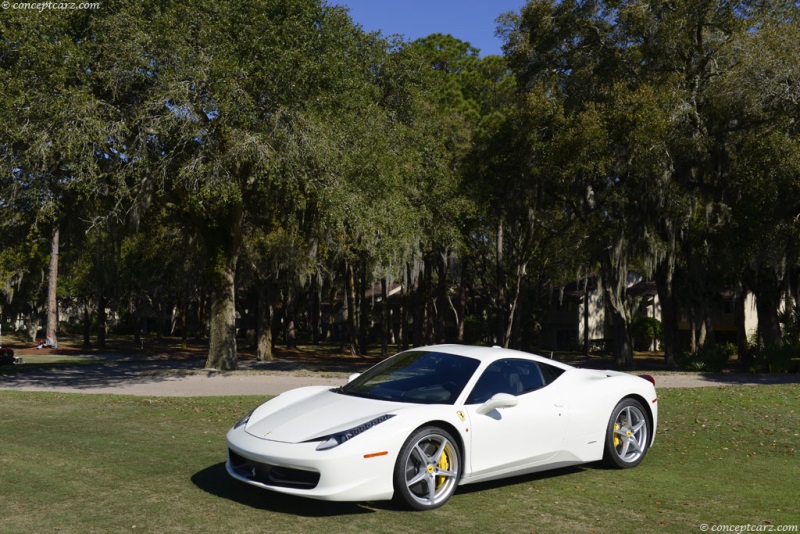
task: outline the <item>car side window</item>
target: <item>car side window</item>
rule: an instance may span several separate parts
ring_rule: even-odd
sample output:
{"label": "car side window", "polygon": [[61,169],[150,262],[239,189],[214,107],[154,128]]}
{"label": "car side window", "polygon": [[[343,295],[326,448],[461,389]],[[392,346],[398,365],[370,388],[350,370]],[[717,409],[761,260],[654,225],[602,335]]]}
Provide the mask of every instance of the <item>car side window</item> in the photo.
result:
{"label": "car side window", "polygon": [[507,393],[516,396],[540,389],[555,380],[563,371],[557,367],[528,360],[514,359],[505,359],[494,362],[486,368],[467,399],[466,404],[479,404],[485,402],[497,393]]}
{"label": "car side window", "polygon": [[564,371],[563,369],[550,365],[546,364],[538,364],[540,370],[542,374],[545,385],[548,385],[557,379]]}

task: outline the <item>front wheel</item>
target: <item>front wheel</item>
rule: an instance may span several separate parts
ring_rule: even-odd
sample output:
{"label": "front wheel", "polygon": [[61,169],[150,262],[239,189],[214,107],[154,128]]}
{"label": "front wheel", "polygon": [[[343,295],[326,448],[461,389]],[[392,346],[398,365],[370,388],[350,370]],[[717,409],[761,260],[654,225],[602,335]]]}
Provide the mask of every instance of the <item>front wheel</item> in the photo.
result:
{"label": "front wheel", "polygon": [[439,507],[446,503],[455,491],[461,474],[461,455],[455,441],[449,433],[437,427],[423,427],[412,434],[404,444],[398,457],[394,472],[395,497],[402,503],[415,510],[431,510]]}
{"label": "front wheel", "polygon": [[604,456],[604,461],[609,467],[625,469],[635,467],[641,463],[647,451],[650,438],[650,425],[644,409],[638,401],[629,398],[621,400],[614,409],[610,418],[607,429]]}

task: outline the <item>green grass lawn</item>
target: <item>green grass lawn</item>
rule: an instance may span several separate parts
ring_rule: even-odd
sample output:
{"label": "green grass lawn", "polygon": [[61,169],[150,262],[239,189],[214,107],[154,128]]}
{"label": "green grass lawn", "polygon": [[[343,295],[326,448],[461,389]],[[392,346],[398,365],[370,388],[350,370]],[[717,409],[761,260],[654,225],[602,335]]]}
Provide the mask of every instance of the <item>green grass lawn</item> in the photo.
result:
{"label": "green grass lawn", "polygon": [[519,532],[523,533],[604,532],[700,532],[700,524],[799,525],[800,466],[797,451],[800,434],[800,385],[661,390],[660,395],[661,422],[656,445],[639,468],[613,472],[593,465],[460,488],[449,503],[437,511],[421,513],[407,512],[389,503],[329,503],[286,497],[233,481],[224,470],[224,434],[233,422],[262,400],[256,397],[188,398],[161,398],[45,393],[0,392],[0,532],[455,532]]}

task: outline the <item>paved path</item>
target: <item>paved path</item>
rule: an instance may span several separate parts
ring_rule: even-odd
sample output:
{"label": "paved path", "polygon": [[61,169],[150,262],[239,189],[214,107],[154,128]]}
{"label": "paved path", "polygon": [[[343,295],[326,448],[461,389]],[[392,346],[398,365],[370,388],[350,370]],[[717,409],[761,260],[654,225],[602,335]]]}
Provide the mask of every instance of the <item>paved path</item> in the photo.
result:
{"label": "paved path", "polygon": [[29,370],[23,373],[0,376],[0,389],[23,391],[41,391],[118,394],[148,396],[210,396],[233,395],[275,395],[291,389],[307,385],[329,385],[336,386],[345,384],[348,372],[313,372],[302,370],[285,370],[282,364],[242,365],[251,369],[246,371],[226,372],[203,370],[197,361],[169,361],[159,358],[130,361],[122,358],[100,363]]}
{"label": "paved path", "polygon": [[[144,361],[126,361],[122,359],[99,364],[52,368],[0,376],[0,390],[120,394],[146,396],[213,396],[236,395],[275,395],[290,389],[308,385],[325,385],[338,386],[345,383],[349,372],[314,372],[303,370],[286,370],[280,363],[251,365],[243,362],[243,366],[250,366],[251,370],[232,372],[218,372],[198,369],[198,361],[171,361],[156,358]],[[657,388],[669,388],[800,383],[800,375],[774,375],[690,373],[654,373]]]}

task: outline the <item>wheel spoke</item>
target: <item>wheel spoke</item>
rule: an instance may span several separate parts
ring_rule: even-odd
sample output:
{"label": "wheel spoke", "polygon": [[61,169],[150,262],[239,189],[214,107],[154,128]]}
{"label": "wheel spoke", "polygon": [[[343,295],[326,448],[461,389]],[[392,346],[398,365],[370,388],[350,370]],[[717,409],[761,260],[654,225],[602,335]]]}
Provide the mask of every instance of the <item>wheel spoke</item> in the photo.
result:
{"label": "wheel spoke", "polygon": [[645,420],[641,420],[633,426],[632,425],[631,430],[633,433],[637,433],[642,427],[646,425],[646,421]]}
{"label": "wheel spoke", "polygon": [[626,435],[622,437],[622,449],[619,454],[623,459],[627,455],[630,443],[630,440],[627,435]]}
{"label": "wheel spoke", "polygon": [[452,470],[450,470],[436,469],[436,473],[435,471],[436,476],[439,476],[453,478],[457,476],[457,472]]}
{"label": "wheel spoke", "polygon": [[428,475],[427,471],[423,469],[418,472],[412,479],[408,480],[407,481],[407,486],[410,487],[417,484],[418,483],[422,480]]}
{"label": "wheel spoke", "polygon": [[445,449],[449,443],[446,439],[443,439],[438,449],[430,458],[431,463],[438,464]]}
{"label": "wheel spoke", "polygon": [[417,443],[414,448],[412,452],[416,453],[416,454],[422,463],[427,463],[429,462],[429,458],[421,448],[419,443]]}
{"label": "wheel spoke", "polygon": [[436,487],[435,481],[435,477],[429,476],[427,480],[429,492],[428,490],[428,499],[431,504],[435,501]]}

